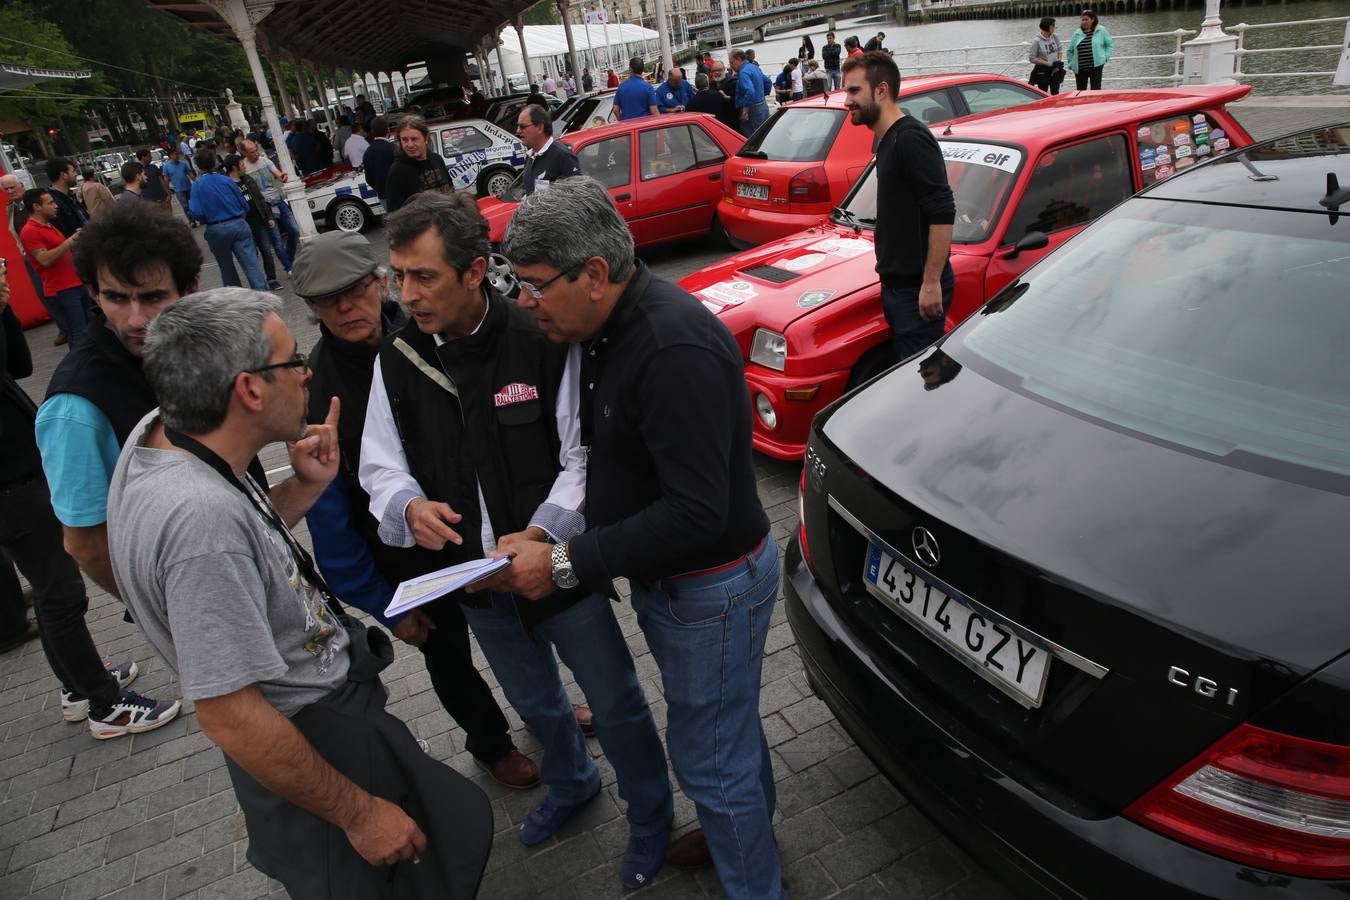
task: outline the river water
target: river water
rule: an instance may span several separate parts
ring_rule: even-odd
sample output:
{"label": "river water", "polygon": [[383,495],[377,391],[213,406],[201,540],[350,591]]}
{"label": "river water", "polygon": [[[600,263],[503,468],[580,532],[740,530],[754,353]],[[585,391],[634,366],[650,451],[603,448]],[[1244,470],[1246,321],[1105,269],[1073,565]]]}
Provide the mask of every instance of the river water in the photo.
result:
{"label": "river water", "polygon": [[[989,19],[900,26],[877,17],[837,21],[837,41],[854,34],[865,41],[879,30],[887,33],[886,46],[894,52],[903,74],[918,74],[913,50],[952,50],[944,53],[924,53],[919,63],[945,67],[924,72],[961,71],[965,58],[960,48],[1013,44],[1031,40],[1037,31],[1037,20]],[[1173,52],[1177,43],[1172,36],[1131,39],[1125,36],[1186,29],[1197,31],[1204,16],[1203,7],[1103,16],[1101,22],[1116,40],[1115,56],[1132,56]],[[1226,28],[1239,23],[1256,24],[1345,16],[1350,10],[1347,0],[1301,0],[1221,9]],[[1262,30],[1247,34],[1247,49],[1317,45],[1340,45],[1345,35],[1345,22]],[[1242,60],[1244,73],[1335,70],[1339,49],[1251,55]],[[773,35],[761,44],[738,43],[734,46],[754,47],[766,73],[774,78],[787,59],[797,54],[801,35],[810,34],[817,50],[824,42],[824,24]],[[1350,88],[1333,85],[1331,75],[1252,78],[1253,93],[1273,95],[1350,94]],[[1173,60],[1114,60],[1105,67],[1106,87],[1164,86],[1166,81],[1111,81],[1112,77],[1154,77],[1172,75]],[[1023,51],[1013,46],[999,49],[969,51],[972,70],[996,72],[1022,78],[1031,70]],[[1078,24],[1075,16],[1058,16],[1058,31],[1066,46]],[[1066,84],[1073,86],[1072,73]]]}

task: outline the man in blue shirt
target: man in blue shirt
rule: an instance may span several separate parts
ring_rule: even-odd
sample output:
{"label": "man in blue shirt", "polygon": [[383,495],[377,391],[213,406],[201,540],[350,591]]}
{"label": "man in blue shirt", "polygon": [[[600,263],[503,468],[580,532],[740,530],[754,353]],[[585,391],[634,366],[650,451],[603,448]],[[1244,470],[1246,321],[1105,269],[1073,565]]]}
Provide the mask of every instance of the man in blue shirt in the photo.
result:
{"label": "man in blue shirt", "polygon": [[198,223],[189,209],[192,182],[194,177],[190,164],[182,156],[180,149],[175,147],[170,150],[168,161],[163,164],[162,171],[169,180],[172,191],[177,196],[191,227],[197,227]]}
{"label": "man in blue shirt", "polygon": [[660,113],[680,112],[685,111],[694,94],[692,87],[683,77],[683,69],[674,67],[669,70],[667,81],[661,85],[657,92],[657,105]]}
{"label": "man in blue shirt", "polygon": [[192,216],[206,224],[205,239],[220,268],[223,283],[227,286],[240,286],[239,276],[230,256],[238,260],[252,289],[266,292],[267,285],[251,230],[245,219],[247,207],[239,188],[232,180],[216,171],[217,161],[214,151],[206,148],[196,154],[194,161],[199,171],[203,173],[194,183],[189,203]]}
{"label": "man in blue shirt", "polygon": [[731,65],[737,76],[735,103],[741,133],[748,137],[753,134],[768,117],[768,109],[764,98],[772,84],[756,64],[747,59],[745,51],[738,49],[732,51],[730,57]]}
{"label": "man in blue shirt", "polygon": [[643,78],[644,64],[640,58],[634,56],[630,61],[630,76],[617,89],[614,102],[614,113],[616,120],[629,120],[659,114],[656,90]]}

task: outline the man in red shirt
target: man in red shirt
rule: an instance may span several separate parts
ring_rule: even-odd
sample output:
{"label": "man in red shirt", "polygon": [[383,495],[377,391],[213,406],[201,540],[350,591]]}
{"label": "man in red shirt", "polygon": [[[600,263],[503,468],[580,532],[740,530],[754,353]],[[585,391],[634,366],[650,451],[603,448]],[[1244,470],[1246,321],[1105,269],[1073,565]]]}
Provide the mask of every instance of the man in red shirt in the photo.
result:
{"label": "man in red shirt", "polygon": [[41,278],[50,309],[67,335],[70,347],[74,347],[85,330],[89,299],[87,293],[75,271],[70,252],[78,238],[78,231],[67,237],[52,223],[58,214],[58,207],[48,189],[34,189],[25,192],[23,199],[24,211],[30,216],[20,232],[20,240]]}

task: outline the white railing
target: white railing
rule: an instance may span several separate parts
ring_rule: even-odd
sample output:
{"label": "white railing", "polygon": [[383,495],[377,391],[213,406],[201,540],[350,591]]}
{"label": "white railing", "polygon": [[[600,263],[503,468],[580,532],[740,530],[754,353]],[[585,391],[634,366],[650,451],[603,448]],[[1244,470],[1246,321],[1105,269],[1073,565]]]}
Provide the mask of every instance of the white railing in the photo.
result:
{"label": "white railing", "polygon": [[[902,50],[895,51],[895,58],[903,73],[920,73],[936,71],[994,71],[998,74],[1005,74],[1016,66],[1028,67],[1027,54],[1031,46],[1031,41],[1009,44],[970,46],[955,48]],[[1168,75],[1156,75],[1108,77],[1105,81],[1132,82],[1166,82],[1176,85],[1182,82],[1183,42],[1197,33],[1193,30],[1177,29],[1172,31],[1114,36],[1117,44],[1134,40],[1166,37],[1175,40],[1172,52],[1121,56],[1113,56],[1111,61],[1130,60],[1163,60],[1172,62],[1172,73]],[[1016,50],[1016,57],[1008,61],[1006,52],[994,54],[997,58],[972,58],[972,54],[988,56],[988,51],[1005,51]],[[950,57],[955,54],[960,54],[960,63],[954,63]],[[924,62],[936,56],[943,62]],[[913,58],[913,65],[905,65],[905,58]]]}
{"label": "white railing", "polygon": [[1245,45],[1248,32],[1291,26],[1344,24],[1350,20],[1350,16],[1297,20],[1285,22],[1251,25],[1243,23],[1232,27],[1230,31],[1238,38],[1237,49],[1227,52],[1236,57],[1234,77],[1240,80],[1277,77],[1320,76],[1330,76],[1335,74],[1334,69],[1320,70],[1304,70],[1284,72],[1242,72],[1244,58],[1250,56],[1272,54],[1302,53],[1322,51],[1338,51],[1343,48],[1339,43],[1331,44],[1248,49]]}

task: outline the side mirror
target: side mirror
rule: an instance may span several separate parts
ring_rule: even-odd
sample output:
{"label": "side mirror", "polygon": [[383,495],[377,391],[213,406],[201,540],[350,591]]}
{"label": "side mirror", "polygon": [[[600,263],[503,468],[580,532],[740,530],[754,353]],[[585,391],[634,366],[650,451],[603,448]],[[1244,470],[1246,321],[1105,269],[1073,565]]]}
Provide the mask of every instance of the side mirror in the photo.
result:
{"label": "side mirror", "polygon": [[1016,259],[1022,252],[1042,249],[1048,246],[1048,234],[1038,231],[1030,231],[1018,240],[1010,250],[1003,255],[1002,259]]}

